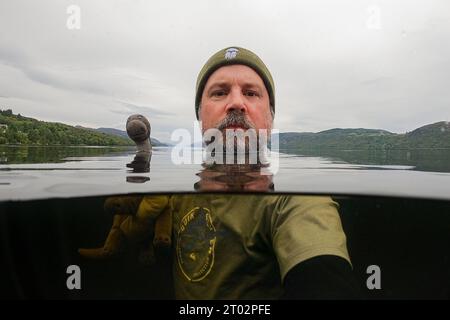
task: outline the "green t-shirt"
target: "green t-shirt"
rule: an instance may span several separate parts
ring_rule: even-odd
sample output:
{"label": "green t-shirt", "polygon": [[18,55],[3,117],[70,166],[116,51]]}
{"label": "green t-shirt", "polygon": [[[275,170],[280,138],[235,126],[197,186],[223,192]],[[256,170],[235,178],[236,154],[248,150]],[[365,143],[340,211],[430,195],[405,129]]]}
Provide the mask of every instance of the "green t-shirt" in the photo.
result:
{"label": "green t-shirt", "polygon": [[176,299],[277,299],[282,293],[282,280],[290,269],[300,262],[319,255],[334,255],[342,257],[350,262],[346,246],[346,238],[343,231],[338,211],[338,204],[329,197],[278,195],[248,195],[201,194],[197,195],[173,195],[170,201],[172,208],[175,245],[174,250],[174,279]]}

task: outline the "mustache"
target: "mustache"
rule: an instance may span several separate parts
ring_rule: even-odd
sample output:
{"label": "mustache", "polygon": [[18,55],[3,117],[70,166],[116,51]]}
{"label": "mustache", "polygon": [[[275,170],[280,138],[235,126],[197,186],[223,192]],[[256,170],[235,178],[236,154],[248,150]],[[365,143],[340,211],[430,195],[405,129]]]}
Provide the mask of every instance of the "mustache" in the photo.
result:
{"label": "mustache", "polygon": [[239,110],[231,110],[231,111],[227,113],[226,117],[218,123],[217,123],[215,127],[220,130],[226,129],[226,128],[231,126],[240,127],[246,130],[249,129],[255,129],[255,127],[253,123],[246,118],[245,113]]}

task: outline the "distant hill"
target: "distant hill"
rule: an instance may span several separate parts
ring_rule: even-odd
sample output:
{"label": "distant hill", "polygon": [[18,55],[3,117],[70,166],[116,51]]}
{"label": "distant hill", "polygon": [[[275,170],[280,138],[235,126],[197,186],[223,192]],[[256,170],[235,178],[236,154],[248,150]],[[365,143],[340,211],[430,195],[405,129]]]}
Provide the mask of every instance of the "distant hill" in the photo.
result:
{"label": "distant hill", "polygon": [[365,129],[361,128],[353,129],[344,129],[338,128],[322,131],[317,133],[305,132],[288,132],[279,134],[279,148],[285,150],[291,149],[300,150],[326,149],[345,150],[371,150],[406,149],[429,148],[450,148],[450,122],[441,121],[436,123],[424,126],[405,134],[398,134],[379,129]]}
{"label": "distant hill", "polygon": [[128,138],[126,131],[118,129],[113,128],[109,128],[101,127],[94,130],[112,135],[119,136],[124,138]]}
{"label": "distant hill", "polygon": [[[128,138],[127,132],[123,130],[112,128],[104,128],[103,127],[95,129],[96,131],[125,138]],[[152,146],[167,146],[167,144],[161,142],[157,139],[152,137],[150,138],[151,140]]]}
{"label": "distant hill", "polygon": [[[405,134],[398,134],[379,129],[366,129],[362,128],[350,129],[335,128],[316,133],[308,132],[287,132],[279,134],[279,146],[281,150],[374,150],[438,148],[450,149],[450,122],[442,121],[423,126]],[[126,146],[135,144],[127,136],[125,131],[112,128],[100,128],[96,129],[70,126],[65,124],[40,121],[35,119],[13,114],[11,109],[6,110],[0,110],[0,144],[62,145],[86,145],[109,146]],[[156,146],[167,146],[154,138],[151,138],[152,144]]]}
{"label": "distant hill", "polygon": [[432,147],[434,148],[443,147],[447,148],[450,147],[450,122],[446,121],[443,121],[423,126],[410,132],[405,135],[405,138],[408,144],[413,145],[417,147],[423,148]]}
{"label": "distant hill", "polygon": [[333,128],[335,129],[331,129],[319,132],[318,134],[325,136],[325,135],[344,136],[350,135],[351,136],[361,136],[363,135],[370,136],[390,135],[394,134],[390,132],[385,130],[375,129],[367,129],[361,128],[351,129]]}
{"label": "distant hill", "polygon": [[13,114],[12,109],[0,110],[0,144],[13,144],[36,145],[84,145],[107,146],[124,146],[135,145],[131,140],[116,136],[84,128],[76,127],[60,123],[47,122],[23,116],[19,114]]}
{"label": "distant hill", "polygon": [[[0,144],[19,144],[42,145],[85,145],[108,146],[134,146],[135,144],[127,135],[125,131],[112,128],[90,128],[79,126],[71,126],[64,124],[41,121],[18,114],[13,114],[12,110],[0,110]],[[152,145],[155,146],[168,146],[155,138],[151,138]]]}

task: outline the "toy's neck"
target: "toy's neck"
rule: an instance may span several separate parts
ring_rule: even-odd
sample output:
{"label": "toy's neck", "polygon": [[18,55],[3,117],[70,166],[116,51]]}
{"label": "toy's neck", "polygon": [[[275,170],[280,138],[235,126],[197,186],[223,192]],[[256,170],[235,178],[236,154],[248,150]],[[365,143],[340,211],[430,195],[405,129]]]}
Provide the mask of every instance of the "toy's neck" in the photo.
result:
{"label": "toy's neck", "polygon": [[140,142],[136,142],[137,150],[138,153],[145,152],[150,153],[152,151],[152,147],[150,141],[150,139],[146,139],[146,140]]}

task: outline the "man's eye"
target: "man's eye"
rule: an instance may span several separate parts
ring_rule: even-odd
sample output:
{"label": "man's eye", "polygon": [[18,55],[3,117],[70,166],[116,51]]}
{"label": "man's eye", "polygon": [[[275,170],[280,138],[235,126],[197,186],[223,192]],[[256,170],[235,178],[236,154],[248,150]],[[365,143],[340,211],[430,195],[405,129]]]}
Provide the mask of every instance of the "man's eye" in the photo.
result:
{"label": "man's eye", "polygon": [[214,91],[212,94],[212,96],[219,97],[226,95],[226,92],[223,90],[217,90],[219,91]]}
{"label": "man's eye", "polygon": [[253,97],[259,96],[257,92],[256,91],[248,90],[250,91],[246,91],[245,94],[246,96]]}

